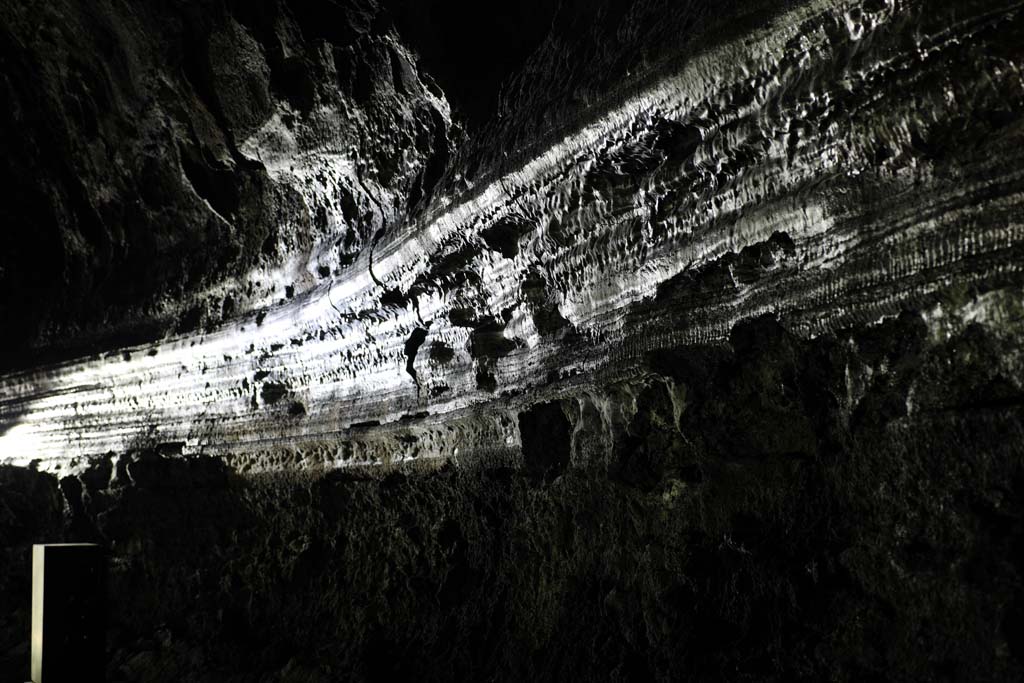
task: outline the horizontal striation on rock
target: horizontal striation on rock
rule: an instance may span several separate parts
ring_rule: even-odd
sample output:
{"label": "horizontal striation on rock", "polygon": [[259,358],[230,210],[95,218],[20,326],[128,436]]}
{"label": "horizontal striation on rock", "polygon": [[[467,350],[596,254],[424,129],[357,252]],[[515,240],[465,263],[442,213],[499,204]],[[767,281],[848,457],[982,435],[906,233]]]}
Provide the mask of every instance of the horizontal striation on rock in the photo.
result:
{"label": "horizontal striation on rock", "polygon": [[83,6],[66,0],[37,6],[11,2],[0,9],[4,71],[0,91],[9,103],[0,131],[0,179],[11,191],[3,207],[4,223],[16,228],[0,256],[0,315],[8,326],[0,342],[0,372],[106,349],[206,329],[313,288],[353,261],[377,231],[428,199],[458,138],[447,101],[370,1],[361,12],[343,12],[331,2],[293,7],[281,0],[262,2]]}
{"label": "horizontal striation on rock", "polygon": [[[403,213],[412,185],[390,182],[381,168],[366,175],[341,151],[349,120],[372,132],[386,125],[366,113],[323,107],[304,113],[312,140],[293,140],[279,110],[256,122],[240,117],[237,153],[286,187],[301,187],[308,220],[349,212],[360,237],[318,284],[312,278],[283,301],[201,332],[0,377],[0,459],[57,468],[74,458],[165,443],[184,451],[231,455],[251,467],[271,466],[312,453],[326,466],[423,458],[498,457],[522,444],[515,415],[533,402],[592,394],[602,382],[641,382],[648,351],[723,340],[738,321],[771,313],[792,333],[810,337],[933,306],[952,289],[980,294],[1024,283],[1024,116],[1022,2],[842,2],[819,0],[782,12],[766,26],[662,65],[660,72],[622,90],[617,101],[514,170],[454,193],[435,194],[422,213]],[[401,67],[395,87],[415,93],[427,116],[422,126],[441,135],[394,177],[415,177],[439,146],[447,153],[450,113],[444,100]],[[340,228],[325,218],[324,235],[302,247],[314,262],[333,249]],[[358,211],[327,202],[360,184]],[[379,53],[409,65],[400,48],[380,37]],[[418,117],[413,105],[401,116]]]}

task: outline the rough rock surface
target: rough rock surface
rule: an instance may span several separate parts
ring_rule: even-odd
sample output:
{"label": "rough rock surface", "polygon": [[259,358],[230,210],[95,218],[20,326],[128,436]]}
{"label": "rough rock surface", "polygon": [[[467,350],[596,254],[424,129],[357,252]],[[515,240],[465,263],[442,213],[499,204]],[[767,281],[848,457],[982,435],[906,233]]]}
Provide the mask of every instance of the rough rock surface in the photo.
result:
{"label": "rough rock surface", "polygon": [[[490,450],[516,438],[513,430],[473,427],[478,414],[513,411],[562,388],[565,377],[636,373],[646,350],[724,339],[735,322],[769,312],[800,336],[812,336],[927,305],[950,286],[984,291],[1021,282],[1021,75],[1015,47],[1024,43],[1017,2],[844,4],[820,1],[735,18],[726,33],[714,19],[698,25],[690,41],[589,105],[589,122],[567,114],[558,134],[506,162],[463,174],[517,134],[512,123],[463,146],[454,162],[449,104],[418,73],[392,31],[356,38],[352,83],[343,78],[340,39],[289,39],[306,47],[287,86],[311,78],[306,98],[273,90],[276,49],[303,25],[272,14],[227,14],[207,30],[205,88],[224,147],[198,152],[197,161],[223,159],[226,189],[261,187],[260,210],[246,217],[203,194],[191,160],[157,145],[164,171],[203,215],[210,247],[177,231],[166,260],[179,267],[183,250],[213,262],[231,230],[255,242],[215,269],[192,274],[175,290],[160,278],[162,258],[142,259],[162,301],[192,306],[177,323],[179,330],[209,321],[211,309],[229,321],[199,331],[2,378],[6,457],[46,461],[124,450],[142,441],[184,443],[186,453],[248,453],[290,442],[320,460],[344,465],[353,450],[374,461]],[[133,327],[142,322],[72,279],[67,288],[107,312],[74,306],[77,314],[113,330],[116,315]],[[417,420],[431,445],[410,450],[395,442],[393,426],[405,417]],[[559,58],[552,39],[539,46],[534,61]],[[467,432],[453,439],[446,432],[468,411]],[[103,193],[121,209],[126,191],[104,185]],[[194,227],[192,215],[168,209],[160,215]],[[123,176],[154,189],[140,165]],[[157,135],[147,116],[132,112],[140,132]],[[384,428],[354,435],[350,428],[373,422]],[[158,228],[142,219],[134,223],[152,238]],[[33,315],[46,315],[46,304],[29,306]],[[277,296],[282,303],[252,312]]]}
{"label": "rough rock surface", "polygon": [[681,680],[1018,680],[1024,675],[1023,474],[1024,329],[1024,4],[1010,0],[535,1],[489,13],[468,2],[266,0],[261,2],[0,2],[0,181],[6,240],[0,271],[0,669],[14,671],[27,654],[27,543],[92,538],[112,548],[110,680]]}
{"label": "rough rock surface", "polygon": [[4,74],[3,179],[13,201],[4,203],[4,221],[15,233],[2,258],[5,365],[24,364],[42,356],[111,347],[121,341],[196,331],[307,291],[351,263],[380,228],[395,223],[432,193],[452,145],[449,105],[428,77],[418,75],[414,58],[373,3],[219,3],[36,3],[4,3],[2,18]]}
{"label": "rough rock surface", "polygon": [[[110,681],[552,680],[1019,680],[1024,673],[1024,478],[1019,445],[1024,437],[1020,387],[1020,296],[1013,296],[998,322],[959,322],[936,333],[919,315],[907,314],[877,326],[803,342],[766,317],[736,326],[728,343],[652,353],[645,381],[607,385],[591,402],[550,403],[522,416],[523,436],[527,466],[429,466],[239,475],[219,459],[150,450],[115,455],[74,478],[0,467],[4,509],[0,531],[15,541],[68,538],[100,540],[112,550]],[[25,661],[16,636],[28,632],[27,563],[20,547],[6,554],[11,614],[3,621],[7,662]],[[601,438],[601,413],[617,415],[606,466],[576,464],[573,450],[580,439]],[[59,525],[58,488],[65,500],[66,530]]]}

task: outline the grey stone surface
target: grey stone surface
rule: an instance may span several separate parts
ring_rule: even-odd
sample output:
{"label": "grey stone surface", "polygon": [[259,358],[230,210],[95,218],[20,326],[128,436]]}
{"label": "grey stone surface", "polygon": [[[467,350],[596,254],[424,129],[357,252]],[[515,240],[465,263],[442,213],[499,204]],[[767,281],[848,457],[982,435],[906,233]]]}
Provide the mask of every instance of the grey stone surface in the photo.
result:
{"label": "grey stone surface", "polygon": [[1022,433],[1024,6],[1011,0],[575,1],[513,3],[486,11],[469,2],[267,0],[259,2],[132,3],[0,2],[0,222],[6,230],[0,265],[0,669],[14,671],[27,652],[26,544],[70,539],[99,541],[112,550],[110,680],[146,680],[1019,680],[1023,674]]}

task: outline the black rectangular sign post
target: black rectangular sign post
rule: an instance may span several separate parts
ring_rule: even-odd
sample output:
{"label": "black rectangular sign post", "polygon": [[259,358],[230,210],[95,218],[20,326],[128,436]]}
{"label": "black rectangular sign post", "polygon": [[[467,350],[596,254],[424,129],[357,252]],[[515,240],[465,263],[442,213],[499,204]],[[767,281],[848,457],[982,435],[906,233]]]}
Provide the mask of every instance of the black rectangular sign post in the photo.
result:
{"label": "black rectangular sign post", "polygon": [[105,554],[103,547],[93,544],[46,544],[33,546],[33,568],[31,654],[31,674],[33,683],[102,682],[104,678],[105,658],[104,580]]}

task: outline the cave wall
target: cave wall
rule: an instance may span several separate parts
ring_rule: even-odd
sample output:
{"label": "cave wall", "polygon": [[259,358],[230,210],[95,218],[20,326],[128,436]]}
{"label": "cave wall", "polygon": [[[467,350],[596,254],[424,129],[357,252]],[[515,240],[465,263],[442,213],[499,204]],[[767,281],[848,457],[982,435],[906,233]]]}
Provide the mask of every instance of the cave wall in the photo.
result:
{"label": "cave wall", "polygon": [[[174,182],[161,201],[180,191],[210,221],[173,209],[157,212],[176,226],[161,252],[124,256],[124,277],[111,279],[111,292],[134,299],[124,308],[82,280],[47,279],[62,295],[24,297],[12,286],[7,299],[35,316],[53,315],[52,345],[37,335],[22,341],[36,354],[91,351],[60,363],[29,366],[0,377],[2,438],[7,461],[60,469],[72,459],[163,443],[183,443],[185,452],[279,462],[283,444],[327,466],[478,454],[517,445],[514,414],[532,403],[577,395],[584,384],[643,374],[643,354],[656,349],[726,340],[736,322],[772,313],[787,330],[807,338],[926,308],[958,288],[983,293],[1021,284],[1021,25],[1017,4],[1004,0],[945,3],[816,1],[713,7],[699,1],[673,10],[654,3],[605,3],[589,14],[572,2],[559,6],[543,38],[505,81],[488,120],[465,100],[490,97],[470,79],[451,103],[427,71],[428,62],[450,81],[453,60],[426,41],[422,63],[403,41],[401,8],[311,12],[306,4],[217,5],[196,11],[200,25],[182,24],[181,36],[200,42],[156,51],[142,26],[132,35],[157,74],[175,73],[173,104],[196,103],[181,131],[212,130],[203,153],[146,156],[129,133],[75,137],[139,161],[122,175],[138,191],[110,186],[117,176],[101,163],[57,176],[9,172],[44,189],[83,183],[120,211],[158,189],[140,167],[147,158]],[[144,111],[113,109],[143,136],[159,134],[184,150],[167,116],[152,124],[160,100],[140,96],[125,99]],[[149,342],[125,345],[69,326],[75,319],[101,330],[158,330]],[[217,202],[258,186],[265,197],[225,222]],[[162,274],[196,260],[223,265],[171,283]],[[136,297],[131,269],[144,270],[160,303]],[[70,106],[65,84],[54,82],[44,110]],[[67,54],[28,45],[20,59],[52,62]],[[126,23],[142,11],[112,6],[95,15]],[[33,124],[16,140],[60,139]],[[216,256],[236,242],[228,233],[248,241],[234,258]],[[12,252],[11,277],[34,262]],[[131,223],[154,240],[158,225],[148,219]],[[185,11],[161,5],[161,27]],[[43,329],[15,316],[15,334]],[[57,227],[67,253],[78,232]],[[100,40],[87,26],[73,40]],[[63,297],[83,299],[60,314]],[[80,163],[77,151],[52,164]]]}
{"label": "cave wall", "polygon": [[1019,680],[1024,672],[1022,401],[1024,7],[1010,0],[583,1],[532,2],[486,11],[475,3],[390,0],[0,4],[0,178],[6,245],[0,256],[0,668],[11,682],[27,675],[30,543],[90,539],[110,549],[110,681],[251,680]]}
{"label": "cave wall", "polygon": [[303,292],[353,260],[379,228],[394,221],[432,192],[452,144],[449,105],[429,77],[419,78],[413,54],[399,42],[389,18],[376,3],[140,3],[2,3],[5,117],[2,129],[3,183],[11,191],[2,216],[13,237],[1,257],[4,370],[201,329]]}
{"label": "cave wall", "polygon": [[1020,298],[989,302],[988,322],[960,321],[937,330],[918,314],[808,342],[790,335],[769,317],[736,326],[729,343],[653,353],[644,383],[606,387],[603,410],[622,419],[605,467],[573,460],[591,405],[549,403],[522,414],[524,459],[501,466],[431,465],[316,472],[239,474],[220,459],[144,451],[114,455],[80,476],[61,478],[11,467],[1,469],[3,511],[0,532],[18,543],[5,553],[4,671],[26,666],[28,613],[27,540],[93,539],[111,548],[109,681],[318,680],[1018,680],[1024,670],[1021,621],[1024,602],[1024,478],[1019,445],[1024,435],[1021,395],[1008,378],[1020,375]]}

